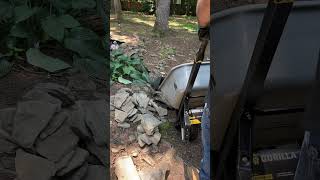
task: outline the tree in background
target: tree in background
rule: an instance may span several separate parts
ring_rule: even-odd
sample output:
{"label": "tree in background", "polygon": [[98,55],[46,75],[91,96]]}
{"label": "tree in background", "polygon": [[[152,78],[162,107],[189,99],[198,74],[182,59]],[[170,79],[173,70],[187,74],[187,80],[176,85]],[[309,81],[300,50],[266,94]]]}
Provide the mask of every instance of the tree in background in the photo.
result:
{"label": "tree in background", "polygon": [[116,13],[116,19],[118,20],[119,24],[122,19],[122,9],[120,0],[113,0],[113,4],[115,15]]}
{"label": "tree in background", "polygon": [[165,34],[169,29],[169,24],[170,6],[170,0],[157,0],[156,3],[156,18],[154,26],[154,30],[155,32],[159,32],[161,34]]}

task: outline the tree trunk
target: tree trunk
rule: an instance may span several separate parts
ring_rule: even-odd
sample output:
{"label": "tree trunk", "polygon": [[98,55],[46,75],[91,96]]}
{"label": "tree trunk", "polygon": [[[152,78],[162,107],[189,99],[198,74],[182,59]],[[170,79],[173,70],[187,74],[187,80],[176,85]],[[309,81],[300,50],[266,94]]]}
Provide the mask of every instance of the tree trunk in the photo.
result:
{"label": "tree trunk", "polygon": [[170,6],[170,0],[157,0],[156,13],[156,20],[154,26],[154,31],[159,32],[162,34],[166,33],[169,29],[169,24]]}
{"label": "tree trunk", "polygon": [[114,8],[116,16],[116,19],[118,20],[119,24],[122,19],[122,9],[120,0],[113,0],[114,4]]}

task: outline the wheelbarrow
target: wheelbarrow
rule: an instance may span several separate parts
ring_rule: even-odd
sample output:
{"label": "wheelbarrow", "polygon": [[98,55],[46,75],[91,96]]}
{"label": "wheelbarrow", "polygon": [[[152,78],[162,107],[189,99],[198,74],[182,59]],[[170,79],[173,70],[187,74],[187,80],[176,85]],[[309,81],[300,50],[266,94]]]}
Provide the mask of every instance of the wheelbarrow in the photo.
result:
{"label": "wheelbarrow", "polygon": [[[211,148],[214,152],[212,156],[214,179],[219,180],[235,179],[240,180],[254,179],[293,180],[311,180],[307,176],[313,171],[318,171],[319,165],[309,154],[320,141],[319,133],[320,128],[319,117],[319,106],[308,106],[312,99],[316,103],[320,102],[319,98],[313,98],[311,93],[317,72],[319,72],[320,24],[316,23],[320,16],[320,5],[319,1],[294,2],[289,0],[270,0],[268,4],[264,4],[244,6],[226,10],[214,14],[213,28],[214,44],[210,46],[214,57],[214,75],[216,82],[214,89],[213,99],[211,129]],[[284,157],[282,152],[291,144],[298,144],[299,150],[302,141],[301,158],[297,167],[297,158],[293,161],[292,157]],[[308,109],[316,111],[315,115],[308,115]],[[263,156],[256,158],[255,154],[262,152]],[[309,138],[308,131],[312,132]]]}
{"label": "wheelbarrow", "polygon": [[167,76],[163,79],[158,89],[161,91],[167,103],[171,108],[175,109],[177,114],[178,120],[175,127],[181,129],[181,137],[183,141],[191,141],[196,139],[199,133],[203,108],[205,104],[205,96],[206,96],[209,84],[210,62],[203,62],[204,56],[208,41],[202,41],[195,60],[193,63],[187,63],[179,65],[171,69]]}

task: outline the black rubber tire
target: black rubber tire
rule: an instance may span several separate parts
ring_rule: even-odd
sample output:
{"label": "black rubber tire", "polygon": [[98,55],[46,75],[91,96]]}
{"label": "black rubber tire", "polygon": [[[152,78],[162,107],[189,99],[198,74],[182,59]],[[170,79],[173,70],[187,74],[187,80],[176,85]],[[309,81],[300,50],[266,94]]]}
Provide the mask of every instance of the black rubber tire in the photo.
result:
{"label": "black rubber tire", "polygon": [[200,129],[200,125],[192,125],[190,128],[190,135],[189,140],[190,142],[196,140],[198,137]]}

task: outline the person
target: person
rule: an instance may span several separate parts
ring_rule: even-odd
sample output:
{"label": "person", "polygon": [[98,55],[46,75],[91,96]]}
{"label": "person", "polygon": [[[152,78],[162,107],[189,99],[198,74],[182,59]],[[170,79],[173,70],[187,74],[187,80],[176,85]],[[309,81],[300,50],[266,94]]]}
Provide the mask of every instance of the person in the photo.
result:
{"label": "person", "polygon": [[[208,180],[212,179],[210,175],[210,107],[211,103],[210,98],[210,92],[212,92],[213,88],[213,80],[211,77],[213,77],[210,72],[210,78],[209,86],[208,95],[206,99],[207,103],[205,105],[202,118],[201,126],[202,138],[203,152],[203,156],[200,167],[200,179],[203,180]],[[197,2],[196,13],[198,21],[199,30],[198,32],[199,40],[201,41],[210,39],[209,31],[210,23],[210,0],[198,0]]]}

